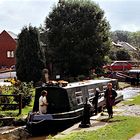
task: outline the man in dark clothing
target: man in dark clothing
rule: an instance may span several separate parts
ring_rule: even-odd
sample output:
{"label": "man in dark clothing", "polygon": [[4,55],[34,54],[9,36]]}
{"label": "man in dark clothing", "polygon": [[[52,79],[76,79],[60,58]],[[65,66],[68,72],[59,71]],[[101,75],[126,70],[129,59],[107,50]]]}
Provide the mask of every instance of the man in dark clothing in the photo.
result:
{"label": "man in dark clothing", "polygon": [[112,108],[115,103],[115,98],[117,95],[116,91],[113,89],[112,88],[112,83],[108,83],[107,87],[108,87],[106,91],[105,92],[105,96],[104,96],[106,100],[106,107],[108,112],[109,118],[112,118],[113,116],[113,108]]}
{"label": "man in dark clothing", "polygon": [[95,115],[97,115],[98,111],[98,102],[99,92],[99,88],[96,88],[95,95],[95,96],[92,101],[92,103],[94,107],[95,111]]}

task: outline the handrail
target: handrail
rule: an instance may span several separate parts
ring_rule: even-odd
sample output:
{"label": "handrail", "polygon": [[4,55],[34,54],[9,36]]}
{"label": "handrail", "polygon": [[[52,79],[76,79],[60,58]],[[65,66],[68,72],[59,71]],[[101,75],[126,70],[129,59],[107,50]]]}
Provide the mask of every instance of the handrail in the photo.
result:
{"label": "handrail", "polygon": [[2,97],[11,96],[15,97],[18,96],[19,98],[19,103],[15,104],[7,103],[0,103],[0,105],[13,105],[11,106],[16,105],[20,106],[19,107],[19,111],[18,115],[20,115],[22,112],[22,94],[16,95],[17,94],[6,95],[0,94],[0,97],[4,96]]}

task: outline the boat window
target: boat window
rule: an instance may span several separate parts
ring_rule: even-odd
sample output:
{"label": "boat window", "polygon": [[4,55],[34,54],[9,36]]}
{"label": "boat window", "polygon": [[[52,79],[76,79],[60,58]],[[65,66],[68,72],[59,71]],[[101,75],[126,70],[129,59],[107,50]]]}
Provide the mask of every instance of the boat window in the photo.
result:
{"label": "boat window", "polygon": [[83,104],[83,100],[82,91],[77,91],[79,92],[75,92],[76,98],[78,105]]}
{"label": "boat window", "polygon": [[94,96],[94,93],[95,89],[91,88],[93,89],[88,89],[89,97],[89,98]]}

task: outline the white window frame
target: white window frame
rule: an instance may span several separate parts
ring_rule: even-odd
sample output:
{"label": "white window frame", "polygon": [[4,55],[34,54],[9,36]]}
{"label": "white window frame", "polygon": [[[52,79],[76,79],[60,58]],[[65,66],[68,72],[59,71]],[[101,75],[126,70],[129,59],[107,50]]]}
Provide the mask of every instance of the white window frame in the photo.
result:
{"label": "white window frame", "polygon": [[79,105],[83,104],[83,100],[82,91],[78,91],[76,92],[75,93],[78,106]]}
{"label": "white window frame", "polygon": [[14,51],[12,50],[13,51],[8,50],[7,53],[7,58],[14,58]]}

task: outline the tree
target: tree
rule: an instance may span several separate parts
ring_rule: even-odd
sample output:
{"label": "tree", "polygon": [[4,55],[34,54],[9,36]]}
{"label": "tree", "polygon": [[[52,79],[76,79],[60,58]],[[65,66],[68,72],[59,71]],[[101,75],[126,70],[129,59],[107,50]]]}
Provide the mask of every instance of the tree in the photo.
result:
{"label": "tree", "polygon": [[111,37],[114,42],[120,41],[127,42],[129,43],[130,39],[130,32],[126,31],[116,30],[118,31],[115,31],[111,33]]}
{"label": "tree", "polygon": [[93,2],[88,0],[66,0],[61,2],[56,6],[54,6],[52,11],[46,19],[45,21],[47,36],[47,49],[49,53],[48,55],[51,59],[50,58],[50,63],[53,63],[53,68],[55,69],[56,73],[69,75],[70,76],[76,76],[80,74],[84,74],[87,75],[89,71],[89,69],[97,67],[100,67],[104,62],[104,56],[108,53],[111,43],[109,36],[109,24],[104,16],[104,14],[103,10],[101,10],[99,6]]}
{"label": "tree", "polygon": [[28,27],[24,27],[18,37],[18,40],[16,52],[16,69],[17,77],[20,81],[24,82],[28,82],[32,81],[36,83],[37,82],[41,79],[41,75],[42,71],[44,68],[45,67],[44,58],[41,48],[40,43],[38,31],[35,27],[29,26],[29,29]]}
{"label": "tree", "polygon": [[131,57],[127,51],[123,49],[121,49],[116,52],[116,56],[117,60],[130,60],[131,58]]}

